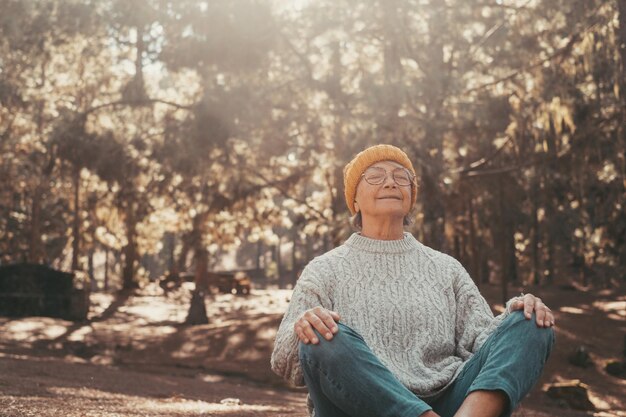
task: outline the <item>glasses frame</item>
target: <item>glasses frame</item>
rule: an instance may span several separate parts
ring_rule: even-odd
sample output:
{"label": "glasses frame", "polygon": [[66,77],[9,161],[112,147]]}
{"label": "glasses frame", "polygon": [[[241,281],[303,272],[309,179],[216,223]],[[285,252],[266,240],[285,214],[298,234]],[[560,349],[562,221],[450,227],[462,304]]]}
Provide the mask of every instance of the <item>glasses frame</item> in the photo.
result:
{"label": "glasses frame", "polygon": [[[400,167],[396,168],[391,171],[387,171],[387,170],[381,167],[369,167],[361,176],[368,184],[373,185],[381,185],[386,182],[390,173],[395,184],[400,187],[415,186],[415,181],[416,175],[412,174],[408,169]],[[384,172],[384,176],[381,182],[375,183],[370,182],[366,177],[366,172],[373,169],[380,170]],[[399,184],[394,174],[399,171],[404,172],[408,175],[410,182],[409,184],[403,185]]]}

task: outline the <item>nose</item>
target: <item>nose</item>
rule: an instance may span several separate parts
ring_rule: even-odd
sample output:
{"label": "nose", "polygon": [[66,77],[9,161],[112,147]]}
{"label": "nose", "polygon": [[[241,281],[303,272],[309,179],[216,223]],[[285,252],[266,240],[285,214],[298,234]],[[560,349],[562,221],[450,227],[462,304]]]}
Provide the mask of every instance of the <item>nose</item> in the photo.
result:
{"label": "nose", "polygon": [[397,185],[393,177],[393,174],[391,173],[387,173],[385,180],[383,184],[383,188],[397,188]]}

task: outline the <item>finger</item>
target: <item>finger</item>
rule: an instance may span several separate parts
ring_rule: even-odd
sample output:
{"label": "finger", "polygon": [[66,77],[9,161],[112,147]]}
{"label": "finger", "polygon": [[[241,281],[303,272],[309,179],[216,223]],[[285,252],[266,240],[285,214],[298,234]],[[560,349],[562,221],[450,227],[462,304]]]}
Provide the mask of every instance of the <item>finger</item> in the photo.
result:
{"label": "finger", "polygon": [[340,321],[341,319],[340,314],[334,311],[330,311],[329,309],[329,312],[335,321]]}
{"label": "finger", "polygon": [[328,340],[332,339],[332,334],[331,330],[327,327],[325,323],[315,312],[305,314],[305,317],[314,328],[318,331],[320,335]]}
{"label": "finger", "polygon": [[547,317],[547,313],[551,311],[543,302],[540,297],[535,297],[535,304],[534,309],[537,316],[538,324],[545,328],[549,327],[549,321]]}
{"label": "finger", "polygon": [[545,322],[547,309],[546,311],[545,305],[544,304],[539,302],[540,303],[535,303],[536,322],[538,327],[545,327],[547,323]]}
{"label": "finger", "polygon": [[544,304],[543,303],[543,308],[545,312],[544,321],[544,327],[548,328],[552,326],[554,321],[554,317],[551,310]]}
{"label": "finger", "polygon": [[334,334],[336,334],[339,330],[331,311],[326,310],[322,310],[318,315],[324,323],[327,328]]}
{"label": "finger", "polygon": [[310,343],[309,342],[309,339],[305,336],[301,327],[299,324],[300,323],[296,323],[294,327],[295,332],[300,341],[306,344]]}
{"label": "finger", "polygon": [[511,311],[516,311],[521,309],[524,307],[524,303],[523,299],[516,299],[511,305]]}
{"label": "finger", "polygon": [[311,326],[310,322],[308,320],[304,319],[303,321],[302,319],[302,325],[303,332],[306,338],[308,338],[312,344],[316,344],[320,341],[319,340],[312,327]]}
{"label": "finger", "polygon": [[534,309],[535,301],[535,297],[530,294],[528,294],[524,296],[524,313],[526,318],[529,319],[532,317],[532,312]]}

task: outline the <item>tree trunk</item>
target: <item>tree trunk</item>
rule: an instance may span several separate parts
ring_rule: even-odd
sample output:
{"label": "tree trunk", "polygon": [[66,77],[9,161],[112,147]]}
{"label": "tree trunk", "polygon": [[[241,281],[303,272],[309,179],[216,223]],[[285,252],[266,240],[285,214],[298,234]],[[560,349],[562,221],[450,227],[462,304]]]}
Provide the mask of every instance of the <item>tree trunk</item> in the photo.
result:
{"label": "tree trunk", "polygon": [[292,255],[291,264],[292,262],[291,282],[293,288],[296,284],[298,276],[297,275],[298,270],[297,259],[297,248],[298,232],[298,228],[294,227],[292,231]]}
{"label": "tree trunk", "polygon": [[204,243],[204,227],[209,212],[203,212],[195,216],[193,220],[193,228],[189,237],[190,245],[194,249],[195,272],[195,288],[192,297],[186,323],[195,325],[208,323],[207,314],[205,304],[205,294],[210,290],[208,274],[208,252]]}
{"label": "tree trunk", "polygon": [[312,247],[311,236],[309,235],[305,235],[305,258],[303,264],[304,265],[308,264],[309,262],[312,258]]}
{"label": "tree trunk", "polygon": [[195,288],[193,292],[187,317],[185,323],[190,325],[207,324],[208,320],[205,302],[205,295],[208,290],[209,292],[208,271],[208,252],[204,247],[204,246],[197,243],[194,256],[195,260]]}
{"label": "tree trunk", "polygon": [[[341,50],[339,42],[334,42],[331,46],[333,51],[331,57],[330,63],[332,68],[330,77],[326,81],[326,92],[333,101],[334,105],[333,115],[335,116],[334,126],[333,141],[335,145],[334,154],[335,161],[346,161],[352,158],[351,148],[346,140],[346,136],[343,129],[343,121],[346,117],[343,111],[343,107],[345,103],[342,102],[343,93],[341,84],[344,68],[341,62]],[[333,168],[329,169],[326,178],[326,183],[331,199],[331,222],[332,226],[328,233],[334,248],[341,244],[341,232],[342,228],[338,220],[341,215],[346,212],[346,204],[344,198],[343,173],[343,167],[341,163],[336,163]]]}
{"label": "tree trunk", "polygon": [[109,287],[109,250],[108,245],[105,249],[105,253],[104,274],[104,291],[108,293]]}
{"label": "tree trunk", "polygon": [[266,266],[263,249],[263,240],[259,239],[256,246],[257,251],[256,256],[256,269],[257,273],[262,277],[262,282],[263,288],[267,288],[268,280],[265,266]]}
{"label": "tree trunk", "polygon": [[422,198],[424,210],[424,218],[423,222],[424,236],[424,240],[426,245],[440,251],[445,251],[445,209],[443,205],[443,196],[439,187],[439,174],[427,172],[423,171]]}
{"label": "tree trunk", "polygon": [[144,28],[140,25],[136,27],[137,38],[136,41],[136,49],[135,70],[135,74],[137,85],[138,90],[142,92],[144,91],[143,61],[143,54],[145,47],[143,36]]}
{"label": "tree trunk", "polygon": [[[330,233],[328,233],[333,248],[341,245],[341,233],[342,227],[340,227],[338,220],[340,215],[346,211],[347,207],[344,196],[343,173],[343,168],[337,164],[335,167],[333,176],[334,184],[331,190],[332,219],[335,226],[330,228]],[[337,122],[336,135],[342,135],[341,127]],[[327,251],[327,242],[325,237],[324,243],[325,247],[325,251]],[[336,152],[336,157],[340,153]]]}
{"label": "tree trunk", "polygon": [[37,186],[34,192],[31,209],[31,224],[30,243],[28,261],[32,263],[40,263],[42,259],[41,225],[41,198],[42,190],[40,186]]}
{"label": "tree trunk", "polygon": [[462,255],[461,242],[461,238],[459,234],[459,230],[456,226],[453,241],[453,248],[454,257],[462,263],[464,262],[463,256]]}
{"label": "tree trunk", "polygon": [[[626,112],[626,0],[617,0],[618,10],[618,24],[616,28],[616,34],[618,50],[621,58],[621,61],[619,78],[621,86],[620,95],[623,107],[621,111]],[[623,128],[621,132],[625,132]]]}
{"label": "tree trunk", "polygon": [[[41,225],[42,221],[41,214],[41,206],[42,198],[55,164],[56,157],[52,149],[48,149],[48,161],[42,172],[41,176],[34,192],[31,209],[31,219],[30,242],[28,257],[28,261],[34,263],[41,263],[44,257],[43,245],[41,237]],[[44,118],[43,120],[44,100],[39,100],[37,104],[37,134],[43,137]],[[42,68],[42,84],[46,84],[45,64]]]}
{"label": "tree trunk", "polygon": [[204,229],[207,218],[209,214],[207,211],[196,215],[193,220],[193,228],[189,238],[191,247],[193,248],[195,265],[195,284],[197,289],[207,290],[209,286],[208,277],[208,253],[204,243]]}
{"label": "tree trunk", "polygon": [[205,291],[209,289],[208,270],[208,254],[207,250],[203,247],[197,247],[195,251],[195,284],[196,288]]}
{"label": "tree trunk", "polygon": [[[624,196],[626,196],[626,0],[617,0],[618,10],[618,24],[616,27],[616,35],[618,48],[621,59],[620,71],[618,75],[620,82],[621,114],[621,119],[618,125],[618,130],[617,134],[621,141],[622,154],[621,163],[621,176],[622,182],[620,203],[623,207],[626,203]],[[626,265],[626,244],[624,244],[624,233],[615,246],[621,249],[618,254],[620,265]]]}
{"label": "tree trunk", "polygon": [[124,258],[124,263],[122,276],[123,284],[123,289],[134,289],[138,287],[138,285],[134,277],[135,273],[135,266],[137,259],[136,240],[136,223],[134,213],[134,205],[132,201],[128,201],[126,208],[126,216],[125,221],[126,225],[127,245],[123,248]]}
{"label": "tree trunk", "polygon": [[185,323],[191,325],[195,325],[206,324],[209,322],[208,320],[206,308],[205,303],[205,292],[201,289],[197,288],[192,292],[192,296],[189,311]]}
{"label": "tree trunk", "polygon": [[94,274],[94,250],[92,247],[89,251],[88,258],[88,272],[90,284],[90,291],[97,289],[97,283]]}
{"label": "tree trunk", "polygon": [[191,235],[187,234],[182,236],[182,247],[177,262],[177,269],[179,272],[187,271],[187,267],[186,263],[190,248],[190,236]]}
{"label": "tree trunk", "polygon": [[72,236],[73,236],[72,249],[72,258],[71,267],[72,271],[79,270],[79,259],[80,237],[80,213],[79,200],[80,174],[81,170],[79,168],[75,168],[74,173],[74,214]]}
{"label": "tree trunk", "polygon": [[481,245],[481,250],[480,255],[481,253],[480,270],[480,279],[481,283],[489,285],[490,281],[489,258],[486,251],[483,245]]}
{"label": "tree trunk", "polygon": [[468,194],[467,199],[468,215],[470,256],[470,263],[471,273],[474,280],[478,287],[480,285],[481,281],[479,273],[479,261],[480,263],[479,255],[480,257],[479,250],[477,244],[476,233],[474,219],[474,213],[473,198]]}
{"label": "tree trunk", "polygon": [[517,261],[515,243],[515,230],[513,226],[513,223],[510,218],[507,218],[505,225],[507,248],[507,272],[509,277],[509,281],[515,283],[518,281],[517,266]]}
{"label": "tree trunk", "polygon": [[504,305],[508,300],[508,281],[507,260],[507,246],[505,243],[507,238],[505,229],[506,227],[505,223],[506,221],[505,214],[506,206],[505,208],[504,198],[503,181],[500,176],[497,180],[498,193],[499,213],[500,222],[498,234],[496,234],[499,238],[500,257],[501,269],[501,281],[502,301]]}
{"label": "tree trunk", "polygon": [[545,204],[547,224],[546,245],[546,252],[547,250],[544,275],[546,285],[552,284],[554,278],[555,256],[555,235],[557,231],[557,221],[555,217],[555,211],[553,207],[553,202],[551,199],[551,193],[546,194],[546,204]]}
{"label": "tree trunk", "polygon": [[380,3],[382,10],[381,16],[382,20],[383,36],[382,42],[383,46],[383,69],[385,92],[380,111],[381,119],[379,123],[385,129],[379,129],[379,136],[385,143],[389,143],[400,136],[398,133],[399,123],[398,113],[401,107],[403,88],[401,84],[402,78],[402,72],[401,55],[399,49],[403,43],[398,32],[398,22],[402,20],[398,15],[398,4],[397,0],[387,0]]}
{"label": "tree trunk", "polygon": [[261,263],[263,251],[262,239],[258,239],[256,247],[257,248],[256,261],[256,270],[260,270],[262,266],[262,261]]}
{"label": "tree trunk", "polygon": [[581,223],[582,235],[579,242],[577,246],[577,250],[575,254],[575,260],[574,265],[578,270],[578,275],[580,284],[585,287],[588,285],[586,268],[587,264],[585,253],[587,244],[587,233],[585,230],[584,224]]}
{"label": "tree trunk", "polygon": [[426,75],[423,92],[427,111],[427,122],[424,127],[426,151],[428,164],[424,163],[422,167],[423,177],[422,199],[424,210],[424,237],[426,244],[437,250],[447,252],[447,243],[445,233],[446,212],[444,203],[445,197],[441,187],[444,168],[443,154],[444,130],[445,123],[441,118],[444,100],[447,94],[446,89],[449,84],[450,72],[450,67],[446,65],[444,54],[444,47],[443,38],[437,34],[445,32],[448,24],[445,4],[441,2],[434,2],[430,4],[430,11],[428,21],[428,32],[432,37],[426,52],[428,58],[427,62],[423,62]]}
{"label": "tree trunk", "polygon": [[165,236],[165,244],[167,248],[168,256],[168,272],[169,276],[173,276],[178,275],[179,272],[177,263],[175,257],[176,240],[176,236],[173,232],[168,232]]}
{"label": "tree trunk", "polygon": [[551,284],[554,278],[555,248],[556,235],[559,227],[558,220],[556,216],[555,204],[553,200],[556,188],[554,184],[554,177],[552,173],[557,172],[556,160],[558,151],[553,120],[550,118],[550,128],[544,139],[547,146],[547,153],[544,166],[544,184],[545,210],[547,222],[547,234],[546,238],[547,252],[546,271],[547,275],[545,280],[546,284]]}
{"label": "tree trunk", "polygon": [[285,288],[285,283],[283,271],[282,258],[281,247],[282,241],[282,237],[279,237],[278,242],[276,246],[275,253],[277,269],[278,279],[278,286],[281,290]]}
{"label": "tree trunk", "polygon": [[539,224],[537,212],[539,208],[537,198],[538,200],[538,185],[536,176],[533,176],[531,187],[531,192],[530,196],[531,202],[531,234],[532,238],[531,249],[531,255],[532,259],[531,264],[532,272],[531,270],[532,282],[533,284],[537,285],[541,284],[540,263],[539,265],[540,254],[539,250],[540,236]]}

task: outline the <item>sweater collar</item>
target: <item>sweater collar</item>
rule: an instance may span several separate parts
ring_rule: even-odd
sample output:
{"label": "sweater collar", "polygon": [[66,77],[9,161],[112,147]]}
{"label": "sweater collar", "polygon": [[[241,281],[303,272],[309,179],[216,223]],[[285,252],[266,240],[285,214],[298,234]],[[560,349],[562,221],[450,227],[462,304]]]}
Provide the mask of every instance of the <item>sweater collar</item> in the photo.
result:
{"label": "sweater collar", "polygon": [[365,237],[358,233],[353,233],[344,244],[350,247],[368,252],[379,253],[404,253],[419,248],[419,243],[412,234],[405,232],[403,238],[398,240],[382,240]]}

